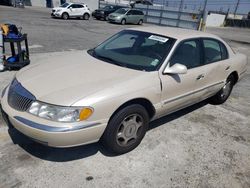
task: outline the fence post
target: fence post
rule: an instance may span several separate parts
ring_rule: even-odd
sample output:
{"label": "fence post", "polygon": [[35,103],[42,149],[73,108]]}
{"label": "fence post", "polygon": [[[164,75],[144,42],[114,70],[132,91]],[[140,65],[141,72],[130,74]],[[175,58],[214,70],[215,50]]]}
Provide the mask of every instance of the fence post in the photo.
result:
{"label": "fence post", "polygon": [[161,25],[163,12],[164,10],[164,4],[161,8],[160,16],[159,21],[159,25]]}
{"label": "fence post", "polygon": [[183,0],[181,0],[179,8],[179,11],[177,23],[177,27],[179,27],[181,15],[182,13],[181,14],[183,4]]}
{"label": "fence post", "polygon": [[146,23],[148,19],[148,13],[149,5],[147,5],[146,14]]}

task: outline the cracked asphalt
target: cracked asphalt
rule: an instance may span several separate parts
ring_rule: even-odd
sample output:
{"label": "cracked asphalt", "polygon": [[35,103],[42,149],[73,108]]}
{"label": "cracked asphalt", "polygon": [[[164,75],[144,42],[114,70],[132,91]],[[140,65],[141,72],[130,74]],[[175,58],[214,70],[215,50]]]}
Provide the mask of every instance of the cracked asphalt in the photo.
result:
{"label": "cracked asphalt", "polygon": [[[46,147],[32,141],[13,129],[9,130],[0,116],[0,188],[11,187],[121,187],[191,187],[238,188],[250,188],[250,70],[248,65],[248,70],[245,76],[234,88],[231,96],[225,104],[216,106],[203,102],[162,118],[151,123],[150,128],[139,147],[129,153],[115,157],[109,153],[98,143],[89,145],[65,149],[58,149]],[[32,64],[38,63],[56,55],[64,53],[72,53],[76,50],[91,48],[111,35],[124,28],[133,26],[122,26],[95,20],[86,21],[82,20],[67,20],[51,19],[49,15],[50,9],[33,8],[17,9],[0,6],[0,23],[13,23],[23,27],[23,31],[28,33]],[[229,28],[208,28],[207,32],[215,33],[228,41],[234,50],[247,54],[250,61],[250,44],[249,29]],[[0,73],[0,92],[10,81],[14,75],[15,71]]]}

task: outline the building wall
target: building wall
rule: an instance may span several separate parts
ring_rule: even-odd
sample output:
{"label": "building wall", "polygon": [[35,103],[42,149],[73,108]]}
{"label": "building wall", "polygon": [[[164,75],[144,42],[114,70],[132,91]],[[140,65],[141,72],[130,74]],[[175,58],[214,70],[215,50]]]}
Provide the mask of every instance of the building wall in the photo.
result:
{"label": "building wall", "polygon": [[[46,6],[46,4],[50,1],[51,1],[52,5],[52,7],[56,7],[60,5],[61,5],[61,0],[29,0],[25,0],[25,5],[28,6],[47,7]],[[66,2],[79,3],[83,3],[87,4],[91,11],[92,11],[98,8],[99,0],[66,0]]]}
{"label": "building wall", "polygon": [[93,11],[98,8],[99,2],[99,0],[67,0],[67,2],[78,3],[83,3],[87,5],[89,6],[87,7],[89,7],[91,11]]}
{"label": "building wall", "polygon": [[25,0],[25,4],[26,6],[30,4],[30,6],[47,7],[46,6],[46,0]]}

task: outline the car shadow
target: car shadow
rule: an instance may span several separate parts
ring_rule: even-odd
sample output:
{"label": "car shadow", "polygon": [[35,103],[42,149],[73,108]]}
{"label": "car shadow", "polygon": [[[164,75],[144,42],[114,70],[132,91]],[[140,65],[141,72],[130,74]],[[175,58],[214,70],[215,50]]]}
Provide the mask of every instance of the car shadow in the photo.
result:
{"label": "car shadow", "polygon": [[[14,128],[9,123],[9,134],[14,144],[18,145],[27,152],[32,155],[43,160],[58,162],[64,162],[76,160],[86,158],[94,155],[99,152],[108,157],[113,157],[118,156],[110,152],[103,147],[100,143],[96,143],[87,145],[68,148],[54,148],[43,145],[36,142],[21,133]],[[155,120],[150,123],[150,127],[148,131],[149,131],[165,124],[183,116],[192,112],[208,104],[208,102],[204,101],[191,106],[186,108],[179,111],[163,117],[159,119]]]}

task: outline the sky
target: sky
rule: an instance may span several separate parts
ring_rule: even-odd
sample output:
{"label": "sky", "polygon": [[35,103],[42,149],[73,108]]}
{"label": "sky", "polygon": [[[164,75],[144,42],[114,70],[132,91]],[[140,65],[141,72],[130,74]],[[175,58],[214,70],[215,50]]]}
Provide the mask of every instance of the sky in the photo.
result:
{"label": "sky", "polygon": [[[227,12],[229,8],[229,12],[234,13],[236,5],[238,1],[238,0],[207,0],[207,10],[209,11],[211,10],[216,11],[220,11]],[[205,0],[183,0],[183,7],[189,9],[199,9],[200,7],[203,8]],[[237,11],[237,14],[248,14],[249,11],[250,13],[250,0],[239,0],[239,4]],[[165,3],[165,5],[177,7],[178,6],[179,8],[181,0],[151,0],[154,4],[158,3],[160,4]]]}

